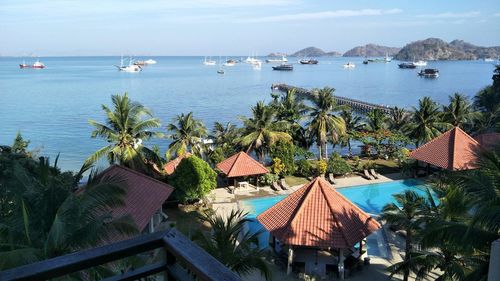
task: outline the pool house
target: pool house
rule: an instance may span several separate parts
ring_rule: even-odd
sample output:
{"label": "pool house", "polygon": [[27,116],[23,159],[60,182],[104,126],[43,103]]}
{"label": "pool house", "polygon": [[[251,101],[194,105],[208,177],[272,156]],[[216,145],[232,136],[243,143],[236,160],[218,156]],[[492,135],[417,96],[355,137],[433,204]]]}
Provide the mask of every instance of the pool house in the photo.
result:
{"label": "pool house", "polygon": [[239,188],[251,187],[251,184],[246,180],[249,178],[253,178],[255,183],[255,187],[258,188],[258,181],[257,177],[261,175],[269,173],[268,169],[244,152],[242,151],[235,154],[224,160],[216,165],[216,167],[222,174],[227,180],[229,185],[231,179],[233,181],[234,189]]}
{"label": "pool house", "polygon": [[346,266],[358,266],[364,253],[363,246],[363,240],[371,233],[381,228],[380,224],[373,218],[337,191],[323,178],[317,177],[267,210],[257,216],[258,221],[270,232],[272,244],[275,250],[282,253],[287,260],[287,274],[291,273],[292,269],[309,274],[324,276],[331,272],[336,273],[343,279]]}

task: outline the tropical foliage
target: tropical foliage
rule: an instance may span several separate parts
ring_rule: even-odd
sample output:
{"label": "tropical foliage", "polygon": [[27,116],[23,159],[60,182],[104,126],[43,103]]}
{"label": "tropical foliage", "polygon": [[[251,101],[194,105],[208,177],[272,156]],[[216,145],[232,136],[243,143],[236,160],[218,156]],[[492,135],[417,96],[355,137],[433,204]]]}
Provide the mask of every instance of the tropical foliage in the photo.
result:
{"label": "tropical foliage", "polygon": [[166,137],[172,140],[166,153],[166,158],[170,159],[172,155],[177,157],[189,152],[193,153],[201,157],[203,153],[203,139],[207,134],[207,130],[202,121],[194,118],[192,111],[187,114],[182,114],[178,115],[174,118],[173,123],[167,124],[167,130],[171,133]]}
{"label": "tropical foliage", "polygon": [[211,255],[233,271],[241,275],[246,275],[255,270],[259,271],[266,280],[271,280],[271,272],[268,265],[264,259],[266,251],[258,246],[258,237],[262,232],[256,232],[246,231],[245,224],[251,220],[247,218],[247,214],[240,210],[232,210],[228,217],[223,217],[212,212],[206,212],[200,216],[201,220],[207,223],[211,226],[211,234],[206,234],[199,232],[193,237],[195,241]]}
{"label": "tropical foliage", "polygon": [[144,145],[144,142],[159,134],[149,130],[160,127],[160,122],[158,118],[153,118],[151,112],[145,107],[139,103],[131,101],[126,92],[123,96],[117,95],[112,95],[113,110],[105,105],[101,105],[106,116],[105,123],[100,123],[91,119],[89,122],[94,128],[91,138],[101,138],[110,143],[94,153],[86,160],[85,165],[89,165],[95,162],[101,158],[106,157],[110,164],[117,163],[133,168],[142,168],[147,159],[154,157],[154,153]]}
{"label": "tropical foliage", "polygon": [[[2,202],[0,209],[0,270],[54,257],[102,244],[117,236],[136,234],[138,230],[129,216],[117,217],[112,217],[109,210],[123,205],[126,188],[119,178],[102,178],[91,176],[86,186],[75,192],[76,184],[80,178],[80,174],[75,175],[70,172],[60,172],[56,165],[50,165],[48,159],[42,157],[37,161],[25,154],[13,152],[3,149],[0,155],[0,202]],[[112,271],[108,268],[102,267],[87,273],[94,276],[107,277]]]}
{"label": "tropical foliage", "polygon": [[168,179],[169,183],[175,188],[175,195],[177,199],[184,203],[203,198],[207,194],[216,187],[217,183],[216,179],[217,175],[215,171],[204,161],[196,156],[192,155],[192,156],[182,159],[172,175]]}

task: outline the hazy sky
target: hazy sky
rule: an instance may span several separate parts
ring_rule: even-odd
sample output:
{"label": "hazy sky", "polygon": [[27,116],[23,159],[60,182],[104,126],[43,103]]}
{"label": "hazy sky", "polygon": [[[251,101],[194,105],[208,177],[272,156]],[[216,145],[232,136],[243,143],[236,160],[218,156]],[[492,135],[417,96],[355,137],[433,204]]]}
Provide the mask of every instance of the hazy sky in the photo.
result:
{"label": "hazy sky", "polygon": [[445,40],[462,39],[478,45],[500,45],[500,0],[442,0],[346,1],[328,0],[322,1],[302,0],[89,0],[0,0],[0,55],[118,55],[123,54],[144,55],[244,55],[255,52],[261,55],[278,51],[290,53],[307,46],[316,46],[328,51],[333,50],[343,52],[355,46],[370,43],[392,46],[402,46],[409,42],[430,37],[437,37]]}

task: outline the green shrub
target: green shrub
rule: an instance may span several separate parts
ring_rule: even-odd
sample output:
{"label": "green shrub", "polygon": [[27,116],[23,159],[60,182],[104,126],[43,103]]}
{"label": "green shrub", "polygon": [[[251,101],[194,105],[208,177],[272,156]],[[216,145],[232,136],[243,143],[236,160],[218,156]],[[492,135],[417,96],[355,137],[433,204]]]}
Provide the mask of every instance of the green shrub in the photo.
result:
{"label": "green shrub", "polygon": [[272,173],[268,173],[259,177],[259,183],[263,185],[271,186],[273,182],[278,181],[279,178],[278,175]]}
{"label": "green shrub", "polygon": [[316,166],[316,174],[317,176],[324,175],[326,173],[328,165],[327,161],[323,160],[318,160]]}
{"label": "green shrub", "polygon": [[273,173],[279,176],[283,176],[287,173],[285,173],[286,168],[284,162],[283,164],[280,158],[273,158],[273,162],[272,169]]}
{"label": "green shrub", "polygon": [[328,159],[328,164],[327,171],[336,175],[344,175],[348,174],[352,172],[352,170],[350,166],[347,162],[347,161],[342,158],[338,153],[333,153],[329,160]]}
{"label": "green shrub", "polygon": [[291,142],[282,140],[280,140],[271,146],[269,155],[273,159],[273,163],[276,158],[279,158],[283,167],[279,174],[283,176],[288,175],[294,174],[296,169],[294,158],[295,157],[296,149],[295,145]]}
{"label": "green shrub", "polygon": [[206,162],[193,155],[189,157],[182,159],[175,171],[169,178],[169,182],[175,189],[175,197],[183,203],[202,198],[218,185],[216,181],[217,174]]}
{"label": "green shrub", "polygon": [[307,177],[311,176],[312,172],[312,167],[311,162],[305,159],[301,159],[297,161],[296,160],[295,166],[296,164],[296,174],[300,176]]}

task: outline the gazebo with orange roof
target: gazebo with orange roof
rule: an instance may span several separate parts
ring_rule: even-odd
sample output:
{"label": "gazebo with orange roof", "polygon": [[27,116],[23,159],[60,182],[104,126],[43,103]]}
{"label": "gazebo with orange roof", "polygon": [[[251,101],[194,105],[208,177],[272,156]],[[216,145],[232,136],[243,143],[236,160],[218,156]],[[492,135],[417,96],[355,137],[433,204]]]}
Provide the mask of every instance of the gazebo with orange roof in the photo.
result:
{"label": "gazebo with orange roof", "polygon": [[421,161],[440,168],[452,171],[474,169],[477,158],[477,153],[481,148],[480,143],[470,136],[458,127],[454,127],[454,128],[444,133],[423,145],[414,150],[410,155],[411,158]]}
{"label": "gazebo with orange roof", "polygon": [[[282,243],[288,245],[288,262],[287,273],[291,273],[291,265],[293,261],[293,247],[305,247],[317,249],[329,249],[333,248],[339,250],[339,259],[338,264],[340,276],[343,276],[344,261],[343,250],[350,249],[356,244],[381,227],[378,222],[337,191],[322,177],[317,177],[270,208],[259,215],[257,219],[270,233]],[[362,246],[358,249],[361,255]]]}
{"label": "gazebo with orange roof", "polygon": [[269,172],[264,166],[251,157],[246,153],[242,151],[233,155],[226,159],[216,165],[216,168],[220,170],[227,178],[233,178],[235,182],[235,188],[236,186],[236,179],[242,177],[253,176],[257,177],[259,175],[265,174]]}

